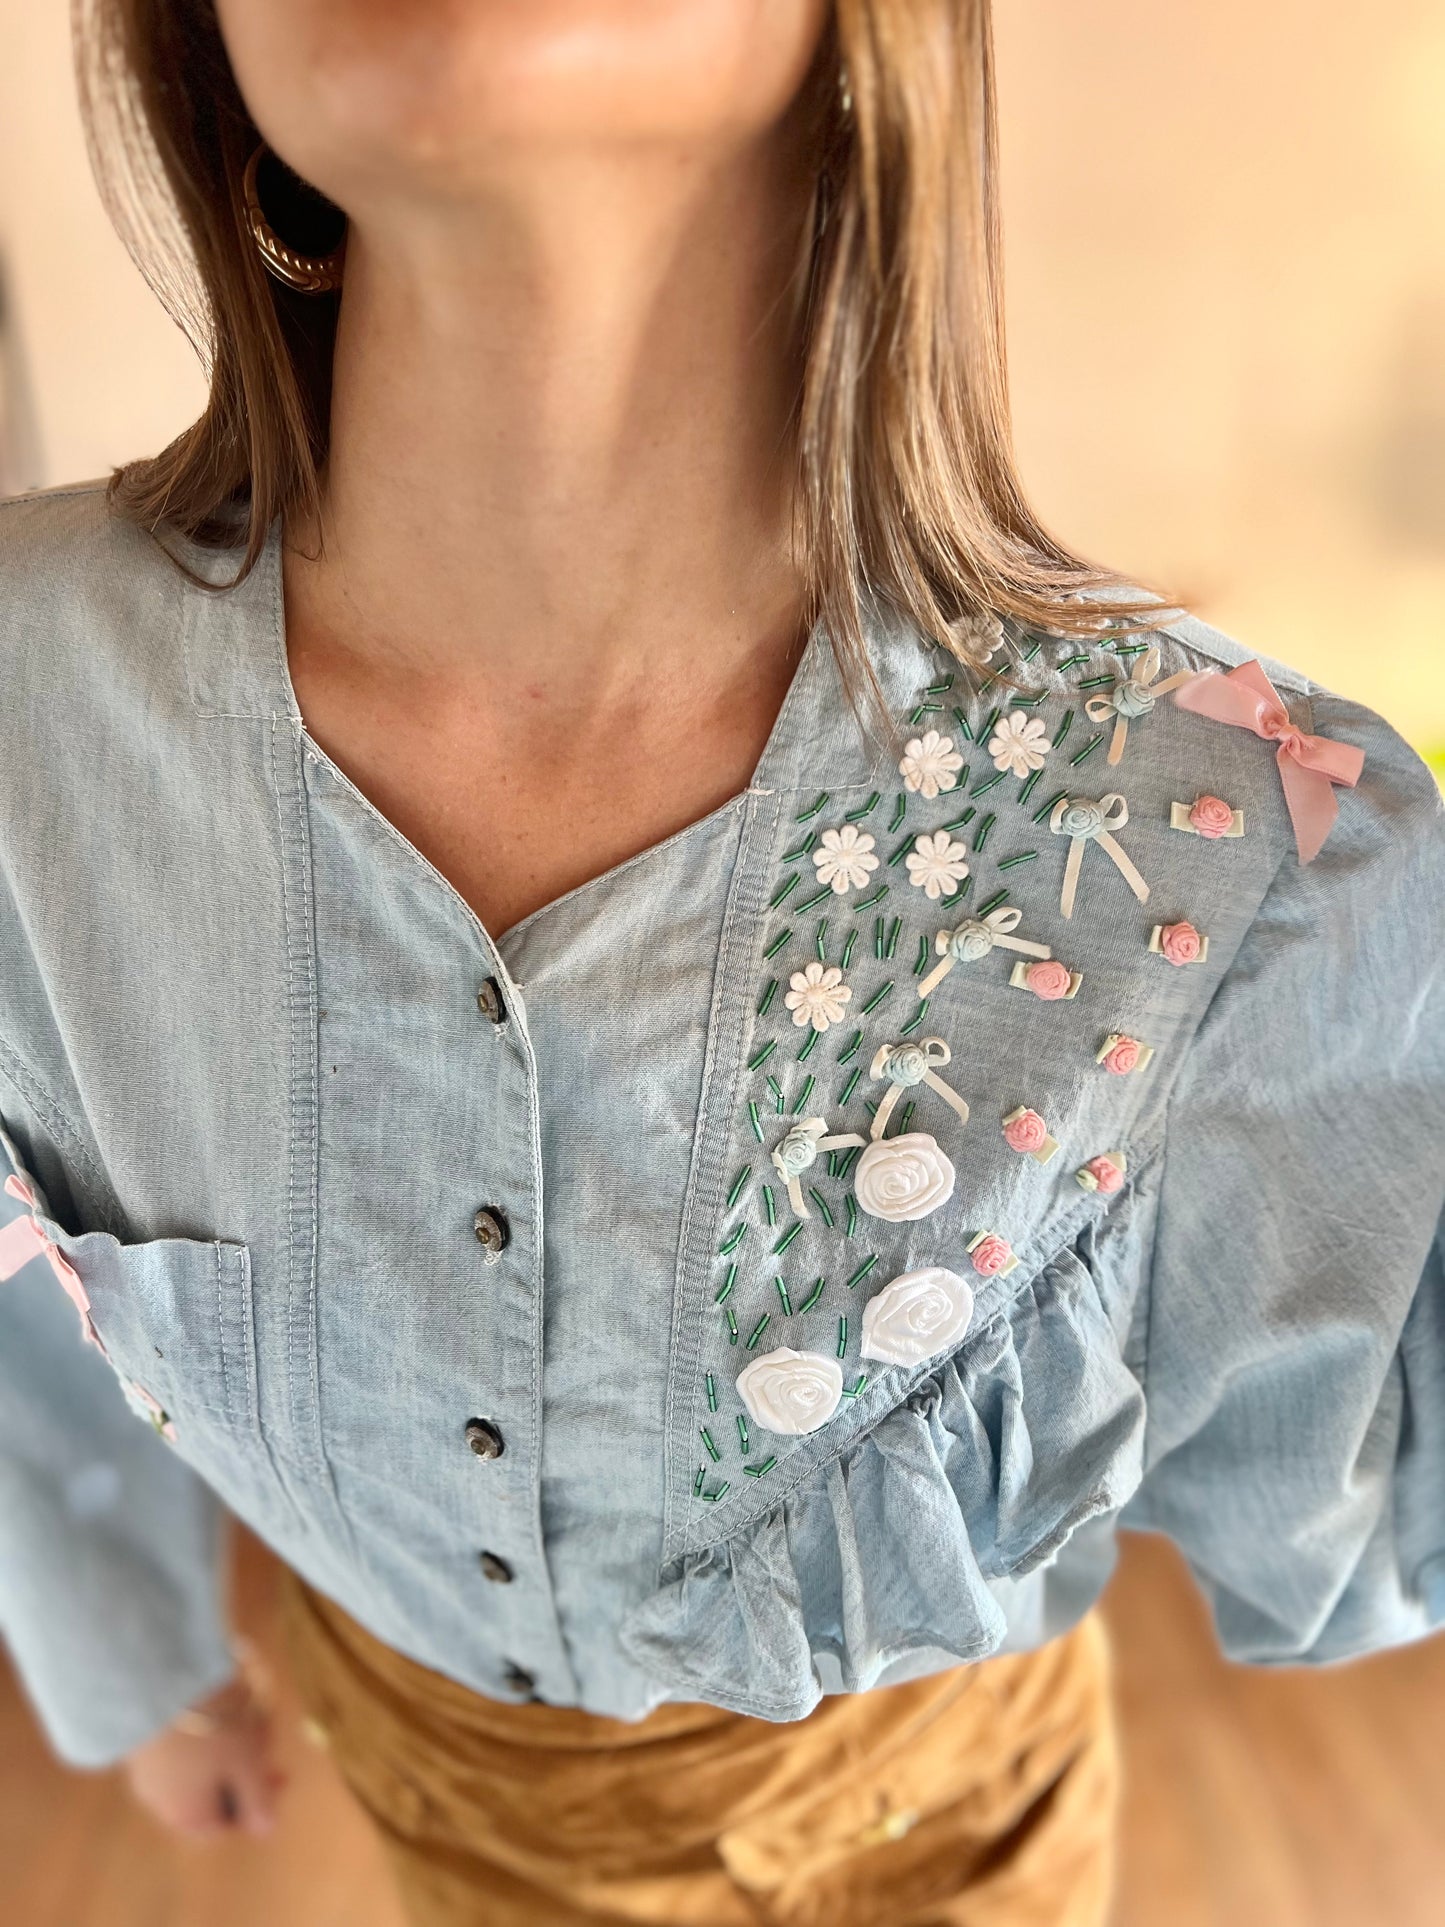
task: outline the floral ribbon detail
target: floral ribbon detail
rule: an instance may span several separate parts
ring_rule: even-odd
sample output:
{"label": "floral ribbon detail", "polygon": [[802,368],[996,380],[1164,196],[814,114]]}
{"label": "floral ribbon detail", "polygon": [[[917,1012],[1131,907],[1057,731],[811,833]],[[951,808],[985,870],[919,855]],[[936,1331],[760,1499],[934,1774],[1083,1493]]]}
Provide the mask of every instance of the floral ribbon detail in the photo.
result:
{"label": "floral ribbon detail", "polygon": [[1061,889],[1060,912],[1065,919],[1072,917],[1085,844],[1093,840],[1106,851],[1139,901],[1146,901],[1151,891],[1112,833],[1128,823],[1128,806],[1122,794],[1110,793],[1097,800],[1064,797],[1057,802],[1049,818],[1050,829],[1072,839]]}
{"label": "floral ribbon detail", "polygon": [[1339,812],[1332,785],[1355,786],[1363,767],[1364,753],[1359,748],[1302,732],[1292,725],[1287,708],[1258,660],[1249,660],[1223,674],[1211,669],[1191,677],[1175,694],[1175,703],[1190,712],[1252,730],[1259,738],[1276,743],[1276,759],[1301,863],[1311,862],[1327,838]]}
{"label": "floral ribbon detail", "polygon": [[1157,645],[1151,645],[1126,676],[1107,694],[1090,698],[1085,705],[1086,714],[1094,723],[1104,723],[1114,717],[1114,732],[1106,758],[1109,765],[1117,765],[1121,760],[1127,739],[1129,720],[1145,717],[1151,712],[1158,697],[1191,680],[1196,672],[1187,669],[1176,673],[1161,682],[1156,681],[1161,663],[1161,654]]}
{"label": "floral ribbon detail", "polygon": [[929,1086],[949,1103],[965,1124],[969,1119],[969,1106],[932,1068],[945,1065],[951,1060],[951,1049],[942,1037],[931,1036],[917,1041],[882,1045],[875,1055],[870,1068],[872,1078],[886,1077],[891,1085],[877,1107],[870,1129],[870,1138],[875,1142],[881,1139],[901,1091],[922,1084]]}
{"label": "floral ribbon detail", "polygon": [[770,1154],[773,1166],[785,1183],[793,1210],[801,1219],[810,1217],[801,1186],[801,1176],[812,1164],[820,1151],[865,1145],[866,1139],[855,1133],[828,1136],[825,1119],[810,1116],[800,1120],[791,1127]]}
{"label": "floral ribbon detail", "polygon": [[957,964],[979,961],[997,947],[1045,960],[1052,954],[1049,946],[1015,938],[1012,934],[1021,920],[1022,912],[1017,906],[1003,905],[981,918],[968,918],[955,927],[937,931],[934,949],[944,960],[921,980],[917,988],[919,999],[927,998]]}
{"label": "floral ribbon detail", "polygon": [[84,1338],[103,1352],[104,1348],[93,1324],[88,1296],[79,1276],[52,1239],[43,1231],[38,1220],[38,1202],[31,1187],[17,1175],[11,1174],[4,1181],[4,1191],[27,1205],[30,1215],[17,1217],[0,1229],[0,1282],[8,1280],[35,1256],[43,1253],[60,1284],[75,1305],[80,1316]]}

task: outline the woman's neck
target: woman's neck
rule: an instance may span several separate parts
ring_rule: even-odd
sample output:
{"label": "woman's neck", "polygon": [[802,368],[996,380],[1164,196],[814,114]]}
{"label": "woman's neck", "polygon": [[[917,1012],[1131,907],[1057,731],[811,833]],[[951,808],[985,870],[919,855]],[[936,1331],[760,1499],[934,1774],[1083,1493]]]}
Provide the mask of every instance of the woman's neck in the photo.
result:
{"label": "woman's neck", "polygon": [[[391,670],[404,661],[426,676],[586,688],[605,708],[644,676],[712,675],[757,651],[786,652],[799,627],[800,585],[789,552],[792,414],[798,381],[799,258],[808,182],[798,134],[787,120],[745,151],[552,155],[457,201],[387,206],[352,227],[336,347],[330,457],[324,477],[320,559],[288,555],[288,601],[309,636]],[[316,530],[296,529],[301,550],[312,549]]]}

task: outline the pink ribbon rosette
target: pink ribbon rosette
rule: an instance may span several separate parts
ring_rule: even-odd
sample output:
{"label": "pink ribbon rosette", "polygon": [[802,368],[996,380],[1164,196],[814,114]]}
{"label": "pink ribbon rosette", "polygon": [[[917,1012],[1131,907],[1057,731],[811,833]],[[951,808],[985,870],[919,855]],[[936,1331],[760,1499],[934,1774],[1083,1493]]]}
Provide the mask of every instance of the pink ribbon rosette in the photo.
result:
{"label": "pink ribbon rosette", "polygon": [[1253,731],[1257,736],[1276,745],[1276,759],[1301,863],[1311,862],[1329,836],[1338,812],[1333,785],[1355,786],[1363,767],[1364,753],[1359,748],[1299,731],[1291,722],[1287,708],[1258,660],[1250,660],[1223,674],[1211,669],[1193,677],[1174,692],[1174,703],[1188,711]]}

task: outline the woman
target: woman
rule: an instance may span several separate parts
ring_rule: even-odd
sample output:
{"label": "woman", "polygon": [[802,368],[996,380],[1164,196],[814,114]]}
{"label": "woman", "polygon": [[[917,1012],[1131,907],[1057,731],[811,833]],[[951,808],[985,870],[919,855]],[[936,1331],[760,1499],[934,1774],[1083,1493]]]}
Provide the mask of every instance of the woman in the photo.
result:
{"label": "woman", "polygon": [[[425,1921],[1103,1921],[1115,1782],[1097,1599],[1119,1521],[1170,1532],[1210,1593],[1224,1649],[1248,1661],[1328,1661],[1424,1634],[1445,1597],[1439,1141],[1441,809],[1424,768],[1384,722],[1070,555],[1025,507],[1009,457],[999,320],[988,9],[958,0],[666,0],[385,8],[331,0],[109,0],[83,31],[102,166],[158,161],[181,232],[112,199],[162,292],[203,327],[213,393],[193,430],[110,485],[16,501],[0,517],[0,607],[7,670],[0,1102],[15,1218],[4,1234],[5,1631],[57,1747],[78,1763],[121,1759],[150,1807],[185,1829],[268,1823],[274,1789],[267,1727],[226,1640],[214,1576],[218,1495],[282,1555],[300,1684]],[[201,309],[185,306],[183,247],[199,266]]]}

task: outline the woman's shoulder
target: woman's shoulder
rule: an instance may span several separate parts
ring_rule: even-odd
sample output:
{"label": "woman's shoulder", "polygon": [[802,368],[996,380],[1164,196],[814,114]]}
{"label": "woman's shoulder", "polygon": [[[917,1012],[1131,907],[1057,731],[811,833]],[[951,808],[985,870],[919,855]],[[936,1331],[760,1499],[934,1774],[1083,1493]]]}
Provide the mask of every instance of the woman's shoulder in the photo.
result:
{"label": "woman's shoulder", "polygon": [[34,704],[54,721],[59,704],[71,719],[97,705],[113,707],[126,687],[136,688],[144,704],[158,684],[184,671],[181,643],[184,577],[158,539],[112,510],[103,479],[13,496],[0,503],[0,666],[11,711]]}

